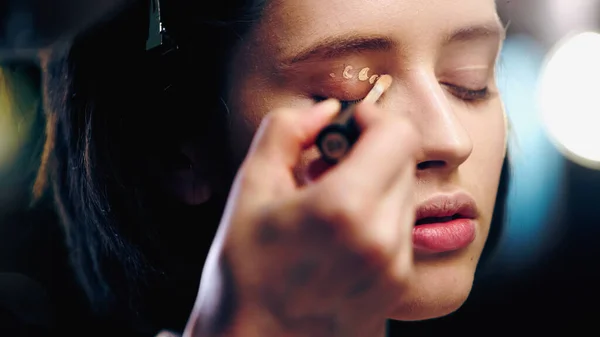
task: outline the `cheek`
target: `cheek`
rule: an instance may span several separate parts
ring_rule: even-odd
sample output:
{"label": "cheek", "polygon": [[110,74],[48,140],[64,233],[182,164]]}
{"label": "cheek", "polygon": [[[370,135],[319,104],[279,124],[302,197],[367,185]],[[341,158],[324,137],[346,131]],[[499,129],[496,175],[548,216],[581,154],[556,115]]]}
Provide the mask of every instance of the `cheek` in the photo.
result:
{"label": "cheek", "polygon": [[230,94],[229,105],[229,134],[231,147],[235,161],[233,161],[239,164],[245,158],[247,151],[258,128],[261,122],[271,107],[269,103],[272,99],[267,91],[261,88],[253,87],[245,82],[239,81]]}
{"label": "cheek", "polygon": [[483,112],[482,114],[474,117],[467,123],[473,144],[473,152],[467,161],[463,166],[463,177],[469,182],[470,188],[477,197],[479,205],[486,218],[491,221],[491,217],[494,207],[502,165],[505,157],[506,145],[506,132],[503,112],[501,108],[497,108],[492,111]]}
{"label": "cheek", "polygon": [[229,126],[229,140],[232,153],[231,154],[234,165],[239,166],[245,157],[252,140],[253,135],[258,127],[258,123],[255,123],[251,120],[236,115],[230,118]]}

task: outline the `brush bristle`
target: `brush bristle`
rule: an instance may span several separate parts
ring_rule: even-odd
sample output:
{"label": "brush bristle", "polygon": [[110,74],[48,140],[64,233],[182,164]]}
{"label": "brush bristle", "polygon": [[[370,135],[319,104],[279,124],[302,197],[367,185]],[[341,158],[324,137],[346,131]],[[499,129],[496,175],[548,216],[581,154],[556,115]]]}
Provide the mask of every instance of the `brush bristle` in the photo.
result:
{"label": "brush bristle", "polygon": [[392,77],[386,74],[381,76],[374,85],[372,89],[368,94],[364,100],[365,101],[371,103],[375,103],[392,84]]}

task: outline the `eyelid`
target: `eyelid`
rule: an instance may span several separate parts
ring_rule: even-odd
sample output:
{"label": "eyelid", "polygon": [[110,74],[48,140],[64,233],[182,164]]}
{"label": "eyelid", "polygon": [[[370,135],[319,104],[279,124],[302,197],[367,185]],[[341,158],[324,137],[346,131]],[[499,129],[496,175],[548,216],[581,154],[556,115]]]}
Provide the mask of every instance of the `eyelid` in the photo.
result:
{"label": "eyelid", "polygon": [[[464,99],[463,95],[476,95],[488,88],[494,76],[489,70],[489,67],[481,66],[466,66],[461,68],[454,68],[454,71],[444,73],[444,75],[438,77],[439,83],[449,88],[455,96]],[[456,71],[456,69],[463,69],[463,71]],[[483,95],[479,95],[484,99]]]}
{"label": "eyelid", "polygon": [[483,87],[488,84],[492,76],[489,72],[467,72],[459,73],[438,77],[439,82],[442,83],[454,85],[471,89],[479,89]]}
{"label": "eyelid", "polygon": [[[342,105],[346,105],[355,104],[363,100],[375,85],[369,81],[375,75],[375,79],[380,76],[377,69],[367,66],[354,67],[353,65],[345,63],[338,67],[334,67],[332,71],[324,73],[320,76],[314,76],[311,78],[312,98],[317,101],[323,100],[327,98],[334,98],[342,102]],[[344,78],[344,73],[350,65],[352,69],[353,78]],[[366,74],[369,76],[365,79]],[[334,76],[330,76],[333,72]]]}
{"label": "eyelid", "polygon": [[313,85],[313,90],[312,97],[320,97],[335,98],[342,101],[352,101],[364,99],[369,92],[374,87],[368,82],[355,83],[341,82],[333,83],[329,82],[315,85]]}
{"label": "eyelid", "polygon": [[470,82],[487,81],[488,78],[494,74],[495,67],[491,67],[487,65],[483,65],[475,65],[445,68],[442,70],[436,72],[437,77],[444,82],[458,82],[462,83],[466,82]]}
{"label": "eyelid", "polygon": [[471,66],[465,66],[453,69],[454,72],[458,72],[477,71],[488,70],[491,68],[487,65],[473,65]]}

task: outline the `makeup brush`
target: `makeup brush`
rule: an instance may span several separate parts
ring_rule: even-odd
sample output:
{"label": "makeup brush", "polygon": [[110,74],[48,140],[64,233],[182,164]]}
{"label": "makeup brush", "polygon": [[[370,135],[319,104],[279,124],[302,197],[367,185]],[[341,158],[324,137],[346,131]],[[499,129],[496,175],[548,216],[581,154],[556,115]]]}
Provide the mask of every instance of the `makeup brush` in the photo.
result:
{"label": "makeup brush", "polygon": [[383,94],[392,85],[392,77],[389,75],[382,75],[377,81],[362,102],[351,105],[343,110],[334,118],[332,122],[321,131],[317,137],[316,144],[322,155],[322,157],[327,163],[334,164],[338,163],[350,150],[353,145],[357,140],[360,134],[359,128],[354,118],[354,113],[357,105],[363,102],[376,103]]}

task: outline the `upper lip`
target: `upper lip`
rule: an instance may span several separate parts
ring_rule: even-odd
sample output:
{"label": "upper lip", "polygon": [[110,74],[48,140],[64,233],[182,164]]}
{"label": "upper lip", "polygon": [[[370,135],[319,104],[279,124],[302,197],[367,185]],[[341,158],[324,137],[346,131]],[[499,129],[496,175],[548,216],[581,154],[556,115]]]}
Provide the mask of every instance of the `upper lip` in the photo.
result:
{"label": "upper lip", "polygon": [[447,217],[475,219],[478,214],[476,203],[472,197],[465,193],[461,192],[450,195],[438,195],[431,198],[422,203],[417,207],[416,216],[416,222],[431,218],[440,218]]}

